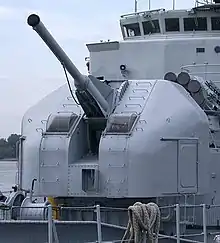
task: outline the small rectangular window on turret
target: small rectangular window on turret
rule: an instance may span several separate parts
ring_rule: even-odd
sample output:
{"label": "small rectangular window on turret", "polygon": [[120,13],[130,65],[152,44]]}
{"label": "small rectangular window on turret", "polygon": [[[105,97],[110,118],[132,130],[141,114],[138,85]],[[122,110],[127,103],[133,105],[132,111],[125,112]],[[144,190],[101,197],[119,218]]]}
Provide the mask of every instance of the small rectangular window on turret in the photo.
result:
{"label": "small rectangular window on turret", "polygon": [[212,30],[220,30],[220,17],[212,17],[211,20]]}
{"label": "small rectangular window on turret", "polygon": [[110,116],[107,123],[106,129],[106,133],[109,134],[126,134],[130,133],[132,129],[134,124],[136,121],[138,117],[137,114],[133,114],[133,113],[131,114],[115,114]]}
{"label": "small rectangular window on turret", "polygon": [[188,18],[184,18],[184,31],[207,31],[207,19],[205,17],[201,17],[195,18],[192,17]]}
{"label": "small rectangular window on turret", "polygon": [[165,24],[167,33],[168,32],[173,32],[178,31],[176,32],[180,31],[179,22],[179,18],[168,18],[166,19],[165,20]]}

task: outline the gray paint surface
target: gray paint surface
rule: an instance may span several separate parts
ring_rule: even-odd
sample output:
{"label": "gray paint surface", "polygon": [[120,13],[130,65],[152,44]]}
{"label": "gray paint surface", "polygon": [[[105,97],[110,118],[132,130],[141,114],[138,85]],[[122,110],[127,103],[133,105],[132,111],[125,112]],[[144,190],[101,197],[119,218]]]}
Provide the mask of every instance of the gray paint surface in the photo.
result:
{"label": "gray paint surface", "polygon": [[[34,196],[55,197],[57,203],[63,207],[100,205],[106,207],[110,207],[109,212],[102,213],[102,222],[126,227],[127,219],[127,210],[121,211],[115,208],[126,208],[138,201],[144,202],[155,201],[161,206],[173,205],[177,203],[183,205],[180,217],[180,234],[186,234],[190,232],[198,233],[204,222],[200,205],[204,203],[212,206],[208,211],[206,224],[214,231],[220,221],[219,214],[220,194],[218,188],[220,181],[219,159],[220,155],[220,123],[219,119],[220,109],[219,71],[220,63],[216,48],[219,44],[220,31],[211,31],[211,17],[217,17],[216,11],[198,11],[196,17],[207,17],[207,31],[184,31],[183,18],[189,18],[189,11],[171,11],[157,10],[138,14],[126,16],[121,18],[121,24],[124,41],[87,44],[90,54],[90,76],[82,76],[41,23],[35,29],[58,59],[69,68],[67,69],[75,80],[72,98],[66,84],[46,97],[26,112],[22,122],[22,139],[20,143],[19,184],[22,189],[30,190],[33,179],[36,179],[33,190]],[[68,224],[72,228],[59,224],[58,231],[62,242],[82,242],[95,240],[96,232],[94,226]],[[175,209],[160,209],[164,214],[161,220],[161,231],[168,235],[173,235],[176,229]],[[79,209],[73,212],[65,208],[62,220],[78,221],[93,220],[94,212],[83,212]],[[159,21],[160,33],[144,35],[142,22],[146,20],[146,14]],[[179,17],[180,29],[179,33],[168,33],[165,29],[165,20],[169,17]],[[104,228],[103,234],[106,240],[121,239],[121,230],[110,228]],[[140,36],[126,36],[123,26],[131,23],[140,25]],[[0,226],[4,232],[14,228],[19,237],[25,237],[19,224],[5,223]],[[34,223],[40,232],[43,241],[46,229]],[[33,220],[36,209],[24,216]],[[172,80],[163,80],[164,76],[169,78],[168,72],[173,72]],[[199,88],[191,87],[194,80],[199,84]],[[30,224],[20,223],[25,229],[29,229]],[[26,201],[33,206],[31,198]],[[95,77],[105,77],[102,81]],[[192,225],[198,228],[189,229]],[[7,235],[3,234],[7,243]],[[9,202],[19,202],[13,199]],[[76,232],[71,241],[71,235]],[[180,73],[184,71],[190,75]],[[212,240],[209,236],[208,243]]]}

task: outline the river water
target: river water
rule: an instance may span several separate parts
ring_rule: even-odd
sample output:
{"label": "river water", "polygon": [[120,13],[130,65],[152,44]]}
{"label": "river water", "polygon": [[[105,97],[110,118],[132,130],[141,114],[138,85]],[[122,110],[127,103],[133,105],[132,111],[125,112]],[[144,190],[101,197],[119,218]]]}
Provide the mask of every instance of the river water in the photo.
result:
{"label": "river water", "polygon": [[4,192],[6,191],[10,191],[12,190],[12,186],[15,184],[16,180],[17,165],[17,161],[0,161],[0,191]]}

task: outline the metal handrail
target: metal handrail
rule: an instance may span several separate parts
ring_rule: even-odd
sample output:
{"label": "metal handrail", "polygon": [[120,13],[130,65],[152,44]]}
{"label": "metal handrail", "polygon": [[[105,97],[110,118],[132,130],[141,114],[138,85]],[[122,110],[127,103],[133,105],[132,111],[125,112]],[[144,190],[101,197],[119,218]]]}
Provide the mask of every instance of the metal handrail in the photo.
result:
{"label": "metal handrail", "polygon": [[220,64],[213,64],[205,63],[203,64],[190,64],[181,66],[181,70],[182,68],[191,67],[206,67],[209,66],[207,67],[211,66],[215,66],[219,67],[220,65]]}
{"label": "metal handrail", "polygon": [[[218,83],[220,82],[220,71],[217,70],[220,70],[220,64],[191,64],[189,65],[185,65],[181,67],[181,71],[183,71],[189,73],[190,75],[199,76],[203,76],[204,74],[204,78],[207,80],[210,74],[211,75],[216,75],[218,78],[218,80],[212,80],[213,82]],[[213,69],[210,71],[211,67]],[[199,72],[198,70],[199,68]],[[216,72],[215,70],[216,68]]]}
{"label": "metal handrail", "polygon": [[[208,234],[207,229],[207,210],[209,210],[213,208],[220,208],[220,205],[213,205],[199,204],[195,205],[185,204],[177,204],[175,205],[161,206],[159,210],[173,208],[176,216],[175,215],[176,221],[175,219],[176,225],[176,234],[172,236],[164,235],[160,234],[159,237],[162,238],[166,238],[176,240],[177,243],[181,243],[179,242],[182,241],[194,243],[202,243],[200,242],[195,240],[183,238],[184,237],[192,237],[200,235],[203,236],[203,243],[207,243],[207,238]],[[198,232],[194,234],[188,234],[182,235],[180,231],[180,226],[184,223],[190,223],[185,221],[187,220],[182,218],[181,210],[185,210],[185,208],[201,208],[202,212],[202,232],[198,234]],[[101,210],[107,211],[106,210],[106,209],[113,210],[115,209],[111,207],[110,208],[106,207],[100,207],[100,205],[95,205],[97,206],[87,207],[66,207],[66,209],[71,209],[75,210],[84,209],[86,210],[91,209],[95,210],[96,216],[96,220],[93,222],[97,224],[97,242],[100,243],[102,242],[102,226],[101,217]],[[49,206],[43,207],[48,209],[48,217],[46,223],[47,221],[48,229],[48,243],[52,243],[53,237],[55,238],[55,242],[57,243],[59,242],[56,231],[56,226],[55,224],[57,221],[53,219],[53,217],[52,210],[56,207],[52,207],[50,204]],[[117,212],[119,210],[123,211],[126,209],[122,208],[117,208]],[[212,234],[216,235],[220,233],[218,232],[213,232]],[[14,206],[16,207],[10,207],[13,208],[18,208],[18,206]],[[24,222],[26,221],[24,220],[20,220]],[[4,209],[1,210],[4,211]]]}
{"label": "metal handrail", "polygon": [[195,3],[196,8],[197,7],[205,4],[213,4],[213,1],[211,0],[196,0]]}
{"label": "metal handrail", "polygon": [[137,12],[125,14],[121,15],[121,18],[127,17],[138,16],[142,14],[155,13],[159,13],[161,11],[165,11],[165,9],[164,8],[160,8],[160,9],[149,10]]}

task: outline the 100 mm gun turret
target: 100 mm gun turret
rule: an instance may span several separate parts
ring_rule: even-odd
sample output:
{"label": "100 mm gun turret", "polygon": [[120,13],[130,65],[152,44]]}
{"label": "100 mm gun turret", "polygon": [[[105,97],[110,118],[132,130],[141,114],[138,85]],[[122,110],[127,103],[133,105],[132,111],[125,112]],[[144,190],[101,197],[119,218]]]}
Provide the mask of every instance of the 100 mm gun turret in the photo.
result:
{"label": "100 mm gun turret", "polygon": [[[48,110],[48,117],[40,117],[47,121],[48,129],[42,128],[43,132],[30,146],[35,147],[40,146],[40,151],[36,150],[36,158],[41,158],[35,160],[36,169],[39,173],[32,169],[27,158],[24,162],[26,166],[25,170],[28,174],[23,184],[27,186],[34,177],[38,177],[39,187],[36,191],[36,195],[59,197],[73,197],[91,198],[95,201],[98,196],[101,201],[105,198],[132,198],[159,197],[163,192],[176,193],[197,193],[199,177],[203,178],[199,192],[204,192],[206,158],[209,133],[207,117],[203,111],[193,100],[180,84],[161,79],[115,79],[109,79],[103,82],[91,75],[85,76],[81,74],[51,35],[40,20],[39,16],[33,14],[28,17],[27,22],[40,36],[75,81],[76,95],[85,115],[80,113],[74,102],[68,109],[75,118],[75,122],[65,130],[60,128],[61,120],[64,119],[66,125],[70,123],[66,117],[61,119],[61,114],[66,113],[58,106]],[[174,168],[184,160],[185,153],[189,154],[189,162],[193,172],[190,180],[187,172],[188,166],[182,165],[186,170],[181,169],[181,176],[184,181],[183,185],[174,176],[168,183],[165,178],[170,177],[170,170],[166,170],[167,167]],[[36,129],[32,123],[25,126],[28,138],[36,133]],[[199,165],[200,174],[197,173],[197,161],[195,160],[198,148],[204,153]],[[32,159],[32,154],[24,147],[24,156]],[[157,178],[153,175],[162,173],[165,175],[161,178]],[[184,148],[179,153],[177,143]],[[51,104],[57,98],[53,97],[50,102]],[[30,116],[36,117],[34,110]],[[56,119],[52,120],[51,111]],[[152,185],[158,185],[156,190]],[[38,105],[44,107],[43,103]],[[201,139],[203,143],[198,143]]]}

